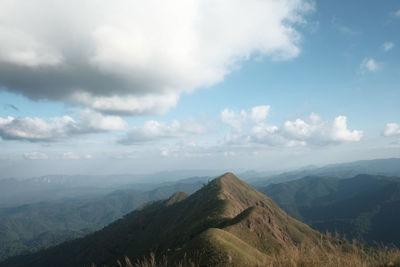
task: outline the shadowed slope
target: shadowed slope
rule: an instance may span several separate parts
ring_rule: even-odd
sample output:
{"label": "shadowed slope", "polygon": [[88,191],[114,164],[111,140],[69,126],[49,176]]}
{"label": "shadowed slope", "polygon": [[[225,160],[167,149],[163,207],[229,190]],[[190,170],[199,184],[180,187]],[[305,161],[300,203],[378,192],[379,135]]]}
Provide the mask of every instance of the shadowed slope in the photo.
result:
{"label": "shadowed slope", "polygon": [[348,179],[338,179],[323,177],[306,177],[302,179],[285,183],[270,185],[259,190],[267,194],[292,216],[305,222],[321,231],[337,232],[351,239],[355,238],[360,241],[372,245],[379,243],[400,245],[400,178],[375,175],[359,175]]}
{"label": "shadowed slope", "polygon": [[146,255],[151,251],[156,251],[158,255],[167,255],[170,262],[174,262],[185,254],[191,257],[200,257],[202,264],[225,264],[229,265],[233,262],[238,264],[255,265],[262,263],[268,256],[283,246],[294,246],[306,239],[312,242],[320,241],[320,234],[302,223],[290,217],[270,199],[239,179],[231,173],[227,173],[217,178],[189,197],[183,193],[176,193],[167,200],[152,202],[145,205],[103,229],[84,238],[69,242],[43,252],[20,258],[12,259],[6,262],[7,266],[80,266],[95,263],[99,265],[106,264],[110,266],[116,265],[117,259],[123,259],[125,255],[133,259]]}

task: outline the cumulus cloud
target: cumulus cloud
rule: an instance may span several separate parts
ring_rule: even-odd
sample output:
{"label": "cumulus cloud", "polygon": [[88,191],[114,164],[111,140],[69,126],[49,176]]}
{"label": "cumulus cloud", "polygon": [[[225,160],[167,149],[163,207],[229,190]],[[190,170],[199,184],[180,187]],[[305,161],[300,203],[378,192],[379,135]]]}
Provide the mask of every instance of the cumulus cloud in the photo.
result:
{"label": "cumulus cloud", "polygon": [[34,2],[22,0],[2,0],[0,6],[0,86],[34,99],[47,99],[66,102],[91,108],[101,112],[133,115],[163,113],[176,104],[181,93],[191,91],[197,88],[210,86],[223,80],[226,75],[239,66],[241,61],[248,60],[254,55],[268,57],[274,60],[286,60],[296,57],[299,53],[300,34],[296,29],[296,24],[305,23],[305,15],[314,9],[309,0],[229,0],[212,1],[180,0],[164,1],[156,0],[142,1],[122,0],[117,2],[84,0],[38,0]]}
{"label": "cumulus cloud", "polygon": [[256,106],[251,109],[251,111],[250,116],[252,120],[256,122],[260,122],[264,121],[267,117],[270,109],[270,106],[266,105],[262,106]]}
{"label": "cumulus cloud", "polygon": [[47,154],[39,152],[28,152],[23,154],[23,158],[29,160],[44,160],[49,158]]}
{"label": "cumulus cloud", "polygon": [[[244,145],[253,143],[258,144],[264,144],[272,146],[282,146],[291,147],[295,146],[318,145],[340,144],[346,142],[356,142],[361,140],[364,132],[357,130],[349,130],[347,126],[347,118],[344,116],[338,116],[331,122],[322,120],[317,114],[313,113],[306,119],[287,120],[281,127],[269,124],[266,120],[268,112],[257,120],[252,120],[252,116],[248,116],[253,110],[257,110],[257,106],[248,111],[244,110],[237,112],[225,108],[221,113],[221,121],[231,127],[231,131],[226,137],[227,144],[239,144]],[[263,106],[268,108],[269,111],[269,106]]]}
{"label": "cumulus cloud", "polygon": [[256,106],[251,109],[250,111],[242,110],[238,113],[237,113],[233,110],[227,108],[223,110],[222,111],[220,117],[222,122],[234,128],[239,131],[241,131],[242,127],[246,125],[248,121],[253,121],[251,122],[259,123],[263,121],[267,118],[270,108],[270,106],[266,105],[262,106]]}
{"label": "cumulus cloud", "polygon": [[386,42],[382,44],[382,49],[386,52],[387,52],[393,49],[395,45],[393,42]]}
{"label": "cumulus cloud", "polygon": [[393,136],[400,135],[400,124],[396,123],[388,123],[383,133],[385,137],[386,136]]}
{"label": "cumulus cloud", "polygon": [[118,116],[106,115],[106,116],[88,109],[79,112],[77,117],[78,121],[73,127],[77,132],[87,133],[93,132],[97,132],[116,131],[123,130],[127,128],[127,124],[122,118]]}
{"label": "cumulus cloud", "polygon": [[3,139],[8,140],[25,140],[34,142],[35,141],[50,141],[61,138],[65,136],[65,132],[64,131],[65,127],[74,122],[72,118],[68,116],[53,118],[50,122],[46,122],[46,121],[39,118],[32,118],[28,117],[22,118],[15,118],[11,117],[5,118],[0,118],[0,135]]}
{"label": "cumulus cloud", "polygon": [[206,124],[199,122],[192,118],[190,118],[181,122],[177,120],[174,120],[168,123],[152,120],[148,121],[142,126],[136,126],[131,129],[123,139],[119,140],[119,143],[126,145],[135,144],[152,141],[177,137],[183,137],[193,135],[199,135],[207,133],[209,130]]}
{"label": "cumulus cloud", "polygon": [[235,111],[227,108],[221,111],[220,119],[223,123],[231,127],[231,131],[225,136],[225,142],[229,144],[238,144],[242,145],[257,142],[261,140],[264,143],[272,144],[282,143],[283,141],[280,136],[275,134],[278,129],[275,125],[270,125],[266,122],[270,109],[270,105],[264,105],[262,106],[256,106],[248,110]]}
{"label": "cumulus cloud", "polygon": [[378,62],[372,58],[365,58],[362,62],[359,67],[359,71],[362,75],[363,74],[367,72],[377,72],[381,67],[381,63]]}
{"label": "cumulus cloud", "polygon": [[316,113],[312,113],[307,120],[297,119],[293,121],[286,121],[280,132],[284,136],[290,141],[298,142],[302,145],[310,144],[315,145],[326,145],[334,143],[355,142],[360,141],[363,136],[363,131],[357,130],[349,130],[347,126],[347,116],[338,116],[331,122],[322,120]]}
{"label": "cumulus cloud", "polygon": [[354,141],[360,141],[363,135],[363,131],[356,130],[350,131],[347,127],[347,117],[343,116],[339,116],[334,119],[331,130],[331,137],[333,141],[341,142]]}
{"label": "cumulus cloud", "polygon": [[80,134],[103,132],[117,130],[123,130],[126,126],[126,122],[121,118],[117,116],[105,116],[93,111],[88,110],[84,110],[79,112],[76,120],[69,116],[57,117],[46,120],[38,118],[23,117],[17,118],[12,117],[2,118],[0,116],[0,136],[5,140],[24,140],[32,142],[51,142],[66,138],[73,135]]}

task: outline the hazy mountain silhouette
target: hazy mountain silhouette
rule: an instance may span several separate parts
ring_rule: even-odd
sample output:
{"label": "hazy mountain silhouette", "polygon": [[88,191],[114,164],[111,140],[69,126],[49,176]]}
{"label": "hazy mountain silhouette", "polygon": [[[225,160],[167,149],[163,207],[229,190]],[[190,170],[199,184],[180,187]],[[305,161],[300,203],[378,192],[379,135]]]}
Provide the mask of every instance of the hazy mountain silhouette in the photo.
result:
{"label": "hazy mountain silhouette", "polygon": [[126,256],[133,258],[146,255],[152,250],[162,255],[167,255],[171,262],[180,258],[185,254],[191,256],[201,251],[200,260],[204,265],[223,264],[228,265],[233,262],[237,265],[255,265],[263,262],[268,255],[275,253],[282,247],[295,246],[305,240],[316,242],[320,241],[321,235],[306,225],[289,216],[270,199],[230,173],[226,173],[212,181],[191,196],[181,192],[176,193],[168,199],[149,203],[99,231],[84,237],[35,254],[8,260],[1,266],[81,266],[93,263],[100,265],[106,264],[110,266],[116,265],[117,259],[122,259]]}
{"label": "hazy mountain silhouette", "polygon": [[300,220],[323,232],[327,230],[331,232],[338,232],[350,238],[354,238],[372,244],[376,241],[388,244],[393,243],[400,247],[400,178],[375,175],[358,175],[349,179],[341,179],[329,177],[309,177],[284,183],[270,185],[259,190],[269,196],[291,215]]}

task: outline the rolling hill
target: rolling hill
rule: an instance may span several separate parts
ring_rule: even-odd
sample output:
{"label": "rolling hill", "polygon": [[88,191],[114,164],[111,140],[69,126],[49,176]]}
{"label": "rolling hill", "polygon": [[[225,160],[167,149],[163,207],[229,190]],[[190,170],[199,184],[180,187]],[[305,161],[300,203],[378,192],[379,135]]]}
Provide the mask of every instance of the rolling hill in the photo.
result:
{"label": "rolling hill", "polygon": [[248,182],[257,187],[266,186],[270,184],[282,183],[299,179],[309,176],[325,176],[327,177],[344,179],[351,178],[360,174],[392,176],[400,176],[400,158],[389,158],[385,159],[364,160],[344,163],[332,164],[320,167],[311,166],[304,168],[291,171],[287,171],[272,175],[253,174],[248,177]]}
{"label": "rolling hill", "polygon": [[[217,178],[189,197],[186,193],[178,192],[168,199],[149,203],[99,231],[77,240],[71,241],[38,253],[22,257],[9,259],[0,266],[80,266],[92,264],[112,266],[116,265],[117,260],[123,260],[125,256],[135,258],[146,255],[151,251],[155,251],[160,255],[167,255],[170,262],[177,261],[185,255],[198,258],[202,265],[213,265],[217,264],[242,266],[262,264],[270,255],[278,252],[282,247],[293,247],[305,240],[317,243],[321,238],[321,234],[289,216],[270,199],[230,173]],[[202,254],[196,255],[200,250]]]}
{"label": "rolling hill", "polygon": [[60,243],[69,240],[80,237],[99,229],[116,220],[135,209],[144,203],[150,201],[166,198],[170,196],[177,191],[183,191],[191,193],[200,188],[204,184],[203,179],[192,179],[188,180],[183,180],[179,182],[166,184],[149,191],[139,191],[134,189],[118,190],[104,196],[93,199],[79,199],[47,202],[43,202],[15,207],[0,209],[0,261],[12,256],[24,253],[37,251]]}
{"label": "rolling hill", "polygon": [[400,245],[400,178],[375,175],[358,175],[349,179],[341,179],[329,177],[306,177],[299,180],[266,186],[258,189],[269,196],[292,216],[304,222],[321,231],[337,232],[350,238],[355,238],[369,244],[380,243]]}
{"label": "rolling hill", "polygon": [[[85,200],[103,197],[115,191],[119,190],[134,189],[138,191],[149,191],[160,187],[164,187],[179,183],[188,183],[203,182],[208,180],[209,176],[182,176],[186,173],[193,173],[191,172],[166,172],[144,175],[52,175],[22,179],[9,178],[5,179],[0,179],[0,208],[7,208],[42,202],[64,201],[80,199]],[[200,174],[205,172],[198,171]]]}

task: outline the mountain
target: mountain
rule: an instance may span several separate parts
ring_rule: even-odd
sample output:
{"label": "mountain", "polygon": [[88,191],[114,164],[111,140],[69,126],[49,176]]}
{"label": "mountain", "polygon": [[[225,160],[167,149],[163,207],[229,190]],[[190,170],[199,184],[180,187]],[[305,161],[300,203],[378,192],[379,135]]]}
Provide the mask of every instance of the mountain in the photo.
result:
{"label": "mountain", "polygon": [[[109,176],[99,176],[77,175],[73,176],[61,175],[51,175],[49,176],[35,177],[23,180],[14,178],[6,179],[0,179],[0,208],[5,208],[28,204],[36,203],[44,201],[50,201],[67,200],[79,198],[84,199],[94,198],[103,196],[115,190],[119,189],[120,184],[124,182],[132,181],[132,177],[119,175]],[[136,189],[140,189],[140,185],[135,185]]]}
{"label": "mountain", "polygon": [[135,209],[144,203],[149,201],[167,198],[177,191],[184,191],[188,193],[192,193],[202,187],[204,179],[200,178],[185,179],[181,182],[164,184],[153,190],[143,192],[133,189],[117,190],[107,195],[92,199],[80,199],[46,202],[24,205],[16,207],[0,209],[0,260],[23,253],[32,252],[58,244],[64,241],[80,237],[99,229],[116,220]]}
{"label": "mountain", "polygon": [[350,238],[355,238],[369,244],[380,243],[400,245],[400,178],[377,175],[358,175],[352,178],[342,179],[327,177],[307,177],[297,180],[259,188],[259,190],[269,196],[292,216],[323,232],[337,232]]}
{"label": "mountain", "polygon": [[271,255],[278,252],[282,247],[294,247],[306,240],[312,243],[321,242],[321,235],[306,225],[289,216],[270,199],[230,173],[226,173],[210,182],[202,188],[190,196],[181,192],[176,193],[168,199],[151,202],[128,214],[123,218],[98,231],[83,238],[68,242],[35,254],[10,259],[4,262],[0,266],[82,266],[94,263],[100,266],[117,266],[117,260],[122,260],[126,256],[132,259],[146,255],[152,251],[156,251],[158,255],[166,255],[171,263],[176,262],[185,255],[192,257],[197,257],[202,266],[213,266],[218,264],[222,266],[249,266],[261,264]]}
{"label": "mountain", "polygon": [[390,176],[400,176],[400,158],[389,158],[387,159],[382,159],[366,160],[344,163],[327,165],[322,167],[309,167],[287,172],[283,172],[278,174],[261,176],[260,175],[248,177],[248,181],[252,184],[257,187],[265,186],[271,184],[280,183],[294,180],[309,176],[322,176],[345,179],[353,177],[359,174],[381,175]]}

